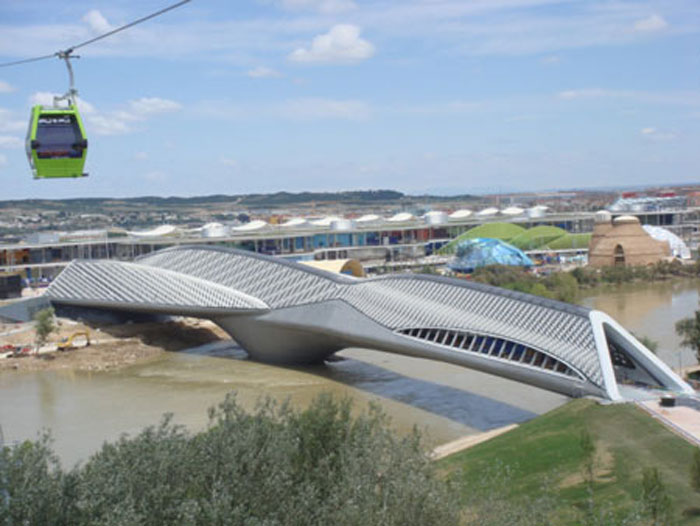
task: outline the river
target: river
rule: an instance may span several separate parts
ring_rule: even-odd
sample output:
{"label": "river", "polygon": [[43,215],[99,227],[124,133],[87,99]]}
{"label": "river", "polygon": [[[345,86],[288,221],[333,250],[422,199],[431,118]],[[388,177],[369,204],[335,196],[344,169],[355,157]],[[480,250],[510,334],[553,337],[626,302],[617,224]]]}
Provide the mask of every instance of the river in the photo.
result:
{"label": "river", "polygon": [[606,312],[634,334],[640,336],[646,336],[660,344],[656,354],[674,369],[698,363],[691,349],[681,347],[680,339],[675,332],[676,321],[689,317],[700,307],[699,300],[700,280],[679,280],[677,281],[646,284],[627,284],[614,288],[594,291],[581,301],[582,305]]}
{"label": "river", "polygon": [[[171,352],[156,360],[117,371],[95,372],[0,372],[0,422],[7,442],[35,438],[42,428],[51,429],[54,446],[64,465],[70,466],[86,458],[106,440],[114,440],[124,433],[133,435],[145,426],[156,423],[164,412],[172,412],[176,422],[195,430],[207,426],[207,408],[217,404],[232,390],[244,407],[253,408],[262,396],[291,400],[292,404],[303,407],[318,393],[329,391],[336,395],[351,397],[359,411],[370,401],[378,401],[399,431],[406,432],[416,425],[425,432],[430,443],[435,444],[513,423],[525,421],[565,403],[566,397],[452,365],[361,349],[348,349],[340,353],[342,360],[311,367],[284,367],[265,365],[248,360],[244,352],[233,343],[224,341],[183,352]],[[606,311],[635,333],[646,335],[660,342],[660,356],[674,367],[678,364],[678,341],[673,330],[674,322],[691,314],[698,305],[698,283],[686,281],[669,285],[632,286],[612,291],[598,291],[583,300],[582,304]],[[692,352],[682,355],[683,365],[691,364]]]}

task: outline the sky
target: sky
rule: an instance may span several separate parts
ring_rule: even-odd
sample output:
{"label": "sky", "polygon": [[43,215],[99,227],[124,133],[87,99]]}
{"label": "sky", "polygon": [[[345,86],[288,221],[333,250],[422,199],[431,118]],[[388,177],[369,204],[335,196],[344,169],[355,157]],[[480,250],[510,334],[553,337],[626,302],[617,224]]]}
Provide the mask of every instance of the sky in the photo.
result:
{"label": "sky", "polygon": [[[124,32],[80,49],[74,64],[80,106],[89,141],[86,179],[33,180],[23,148],[31,105],[46,104],[69,87],[66,68],[57,58],[0,69],[0,199],[85,197],[180,196],[287,191],[326,191],[379,188],[412,193],[482,193],[697,182],[700,156],[700,0],[192,0],[185,5]],[[0,63],[44,55],[67,48],[172,4],[174,0],[0,1]]]}

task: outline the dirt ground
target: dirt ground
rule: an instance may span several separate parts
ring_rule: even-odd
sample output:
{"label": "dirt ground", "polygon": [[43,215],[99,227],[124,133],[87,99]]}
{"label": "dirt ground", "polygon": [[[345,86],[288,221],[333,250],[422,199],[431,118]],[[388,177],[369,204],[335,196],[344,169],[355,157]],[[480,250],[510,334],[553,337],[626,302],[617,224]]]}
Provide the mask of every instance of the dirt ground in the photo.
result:
{"label": "dirt ground", "polygon": [[[165,323],[148,323],[116,325],[87,325],[64,319],[57,319],[58,329],[49,336],[45,349],[77,332],[87,331],[91,342],[89,346],[67,351],[46,352],[15,358],[0,358],[0,370],[32,371],[37,370],[65,370],[98,371],[120,368],[154,359],[168,351],[176,351],[224,339],[230,339],[228,335],[213,323],[206,321],[185,318]],[[30,346],[34,342],[35,336],[32,324],[0,324],[0,345],[10,344]]]}

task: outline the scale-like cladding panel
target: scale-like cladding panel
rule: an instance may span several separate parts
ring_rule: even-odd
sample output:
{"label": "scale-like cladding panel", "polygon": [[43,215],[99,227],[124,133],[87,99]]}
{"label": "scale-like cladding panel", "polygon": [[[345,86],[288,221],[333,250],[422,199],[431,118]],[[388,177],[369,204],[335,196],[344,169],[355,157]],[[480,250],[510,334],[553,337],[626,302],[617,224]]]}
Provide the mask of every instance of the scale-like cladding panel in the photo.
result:
{"label": "scale-like cladding panel", "polygon": [[228,311],[268,310],[267,304],[258,299],[219,285],[196,278],[166,270],[130,263],[107,261],[85,261],[77,260],[70,264],[49,287],[46,295],[52,300],[74,303],[110,305],[131,305],[144,307],[153,306],[154,313],[161,307],[203,309],[222,309]]}
{"label": "scale-like cladding panel", "polygon": [[602,386],[599,360],[587,310],[519,294],[504,293],[494,287],[468,285],[427,277],[398,276],[363,282],[343,289],[344,299],[377,322],[393,330],[405,328],[426,327],[449,329],[496,336],[544,350],[561,361],[570,364],[597,386]]}
{"label": "scale-like cladding panel", "polygon": [[176,247],[170,249],[166,249],[138,259],[137,263],[153,267],[164,268],[210,281],[227,287],[231,287],[262,300],[273,308],[277,308],[308,303],[313,303],[337,297],[340,284],[352,280],[339,276],[328,275],[319,271],[242,251],[222,249],[214,247]]}
{"label": "scale-like cladding panel", "polygon": [[262,299],[274,309],[337,299],[343,300],[378,323],[393,331],[405,327],[440,327],[496,335],[512,341],[523,342],[535,348],[547,350],[551,355],[571,365],[597,386],[602,385],[599,363],[587,309],[483,285],[441,278],[412,276],[394,276],[363,280],[355,280],[322,272],[278,259],[230,249],[185,246],[163,250],[136,260],[139,264],[165,268],[231,287]]}
{"label": "scale-like cladding panel", "polygon": [[[665,365],[637,345],[612,320],[597,311],[479,284],[434,276],[398,275],[360,280],[334,274],[271,257],[226,248],[182,246],[163,250],[128,263],[109,261],[77,261],[68,266],[47,290],[49,299],[62,303],[166,313],[182,313],[215,319],[260,358],[289,363],[318,359],[346,346],[367,345],[377,349],[449,361],[558,391],[572,393],[605,393],[612,400],[620,399],[614,373],[629,381],[687,388]],[[615,335],[603,326],[617,327]]]}

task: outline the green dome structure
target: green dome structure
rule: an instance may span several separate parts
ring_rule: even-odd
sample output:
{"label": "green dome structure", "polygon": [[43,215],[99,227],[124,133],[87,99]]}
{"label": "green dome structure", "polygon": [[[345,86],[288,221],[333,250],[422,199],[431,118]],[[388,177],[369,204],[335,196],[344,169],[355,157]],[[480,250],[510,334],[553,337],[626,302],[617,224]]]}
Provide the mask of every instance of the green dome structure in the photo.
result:
{"label": "green dome structure", "polygon": [[520,234],[509,241],[510,244],[522,250],[534,250],[546,246],[551,242],[568,234],[564,229],[553,226],[540,225],[529,229]]}
{"label": "green dome structure", "polygon": [[508,242],[510,240],[526,232],[526,228],[510,223],[495,222],[480,225],[465,232],[441,248],[439,253],[444,255],[449,254],[454,254],[459,243],[466,240],[480,238],[485,238],[496,239]]}
{"label": "green dome structure", "polygon": [[580,249],[588,248],[591,237],[591,233],[574,233],[576,234],[567,233],[567,234],[556,239],[548,243],[546,248],[553,250]]}

